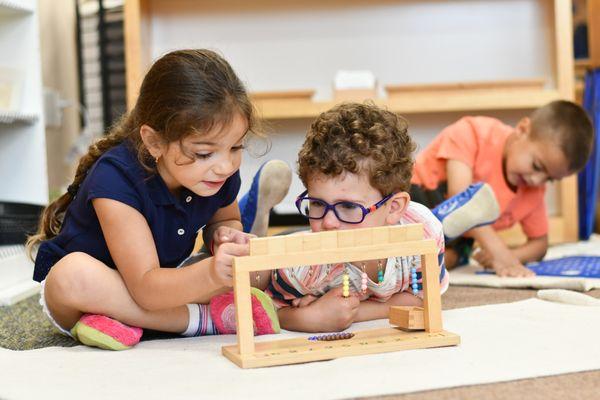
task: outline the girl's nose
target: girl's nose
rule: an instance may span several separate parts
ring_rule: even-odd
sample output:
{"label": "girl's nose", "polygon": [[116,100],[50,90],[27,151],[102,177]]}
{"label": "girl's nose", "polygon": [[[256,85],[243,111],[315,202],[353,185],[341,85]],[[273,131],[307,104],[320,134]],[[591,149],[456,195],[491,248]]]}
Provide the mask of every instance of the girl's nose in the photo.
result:
{"label": "girl's nose", "polygon": [[231,157],[225,157],[222,159],[218,161],[213,168],[213,170],[216,174],[221,175],[230,175],[234,168],[234,163]]}

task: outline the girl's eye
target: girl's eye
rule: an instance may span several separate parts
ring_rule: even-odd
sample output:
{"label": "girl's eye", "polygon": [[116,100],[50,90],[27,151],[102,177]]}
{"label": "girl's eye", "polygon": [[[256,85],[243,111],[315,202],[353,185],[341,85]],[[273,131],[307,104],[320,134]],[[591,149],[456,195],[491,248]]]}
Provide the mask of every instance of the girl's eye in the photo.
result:
{"label": "girl's eye", "polygon": [[240,151],[246,148],[245,147],[244,145],[240,145],[238,146],[233,146],[231,150],[235,152]]}
{"label": "girl's eye", "polygon": [[540,165],[536,163],[535,164],[534,162],[533,167],[536,172],[538,172],[542,171],[542,169]]}
{"label": "girl's eye", "polygon": [[195,153],[196,158],[199,159],[207,159],[213,154],[211,153]]}

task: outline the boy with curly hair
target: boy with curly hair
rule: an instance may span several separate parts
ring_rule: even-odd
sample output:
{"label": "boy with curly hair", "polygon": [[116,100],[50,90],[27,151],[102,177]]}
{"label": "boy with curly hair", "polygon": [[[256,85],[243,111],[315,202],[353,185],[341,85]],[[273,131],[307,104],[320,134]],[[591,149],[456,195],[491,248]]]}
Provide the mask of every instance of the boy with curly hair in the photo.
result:
{"label": "boy with curly hair", "polygon": [[[449,279],[444,263],[444,235],[441,222],[425,206],[410,201],[408,191],[412,174],[414,143],[408,134],[408,123],[396,114],[380,109],[373,104],[340,104],[319,116],[312,124],[300,152],[298,161],[299,175],[307,190],[297,198],[296,204],[300,212],[309,218],[312,232],[415,223],[423,223],[425,238],[434,239],[439,249],[438,258],[440,266],[440,286],[442,294],[447,290]],[[301,266],[272,271],[267,291],[278,308],[278,316],[282,327],[289,330],[310,332],[339,331],[356,322],[388,317],[389,306],[400,305],[422,306],[422,295],[420,257],[412,257],[393,257],[384,259],[326,265]],[[344,297],[341,288],[344,275],[348,275],[352,295]],[[412,288],[412,270],[416,268],[417,288]]]}

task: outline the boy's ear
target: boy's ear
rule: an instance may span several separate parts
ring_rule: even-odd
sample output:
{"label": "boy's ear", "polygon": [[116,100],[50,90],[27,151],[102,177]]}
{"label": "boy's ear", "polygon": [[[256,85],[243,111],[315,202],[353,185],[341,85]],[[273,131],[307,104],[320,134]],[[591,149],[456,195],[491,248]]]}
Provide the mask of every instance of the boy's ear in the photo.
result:
{"label": "boy's ear", "polygon": [[161,139],[158,134],[154,129],[149,126],[144,124],[140,128],[140,135],[143,142],[150,154],[155,159],[159,157],[163,154],[163,148]]}
{"label": "boy's ear", "polygon": [[409,204],[410,200],[410,195],[406,192],[397,192],[393,197],[388,200],[389,204],[389,210],[388,215],[385,222],[389,225],[393,225],[397,224],[402,216],[405,212]]}
{"label": "boy's ear", "polygon": [[517,133],[520,136],[529,136],[531,132],[531,120],[529,117],[525,117],[520,120],[519,121],[516,127]]}

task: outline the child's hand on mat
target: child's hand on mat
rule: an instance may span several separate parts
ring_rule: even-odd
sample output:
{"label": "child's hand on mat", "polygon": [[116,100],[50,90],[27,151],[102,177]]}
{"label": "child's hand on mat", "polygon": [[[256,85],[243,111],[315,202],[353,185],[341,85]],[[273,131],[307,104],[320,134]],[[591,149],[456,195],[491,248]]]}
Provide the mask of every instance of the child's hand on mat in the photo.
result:
{"label": "child's hand on mat", "polygon": [[510,252],[506,256],[502,257],[496,257],[492,260],[491,265],[497,276],[504,277],[530,277],[535,275],[535,273],[527,268],[514,256]]}
{"label": "child's hand on mat", "polygon": [[331,290],[310,305],[310,307],[314,307],[318,311],[319,318],[322,323],[323,331],[340,331],[346,329],[354,322],[359,308],[360,301],[357,295],[351,295],[346,298],[342,296],[342,287],[338,287]]}
{"label": "child's hand on mat", "polygon": [[224,243],[229,243],[246,244],[250,241],[248,240],[257,236],[245,233],[236,229],[226,226],[219,226],[215,231],[213,235],[213,244],[214,248],[215,248]]}
{"label": "child's hand on mat", "polygon": [[515,263],[505,265],[505,264],[498,265],[494,264],[494,269],[497,275],[501,277],[530,277],[535,276],[534,272],[527,268],[521,263],[517,259]]}
{"label": "child's hand on mat", "polygon": [[493,269],[492,264],[493,258],[491,257],[491,253],[485,250],[480,247],[476,247],[473,251],[471,257],[476,261],[483,267],[486,269]]}
{"label": "child's hand on mat", "polygon": [[242,244],[231,242],[226,243],[222,243],[217,249],[212,261],[211,268],[211,278],[217,283],[223,286],[231,287],[233,284],[233,271],[232,267],[233,257],[240,256],[245,256],[249,254],[249,244]]}

